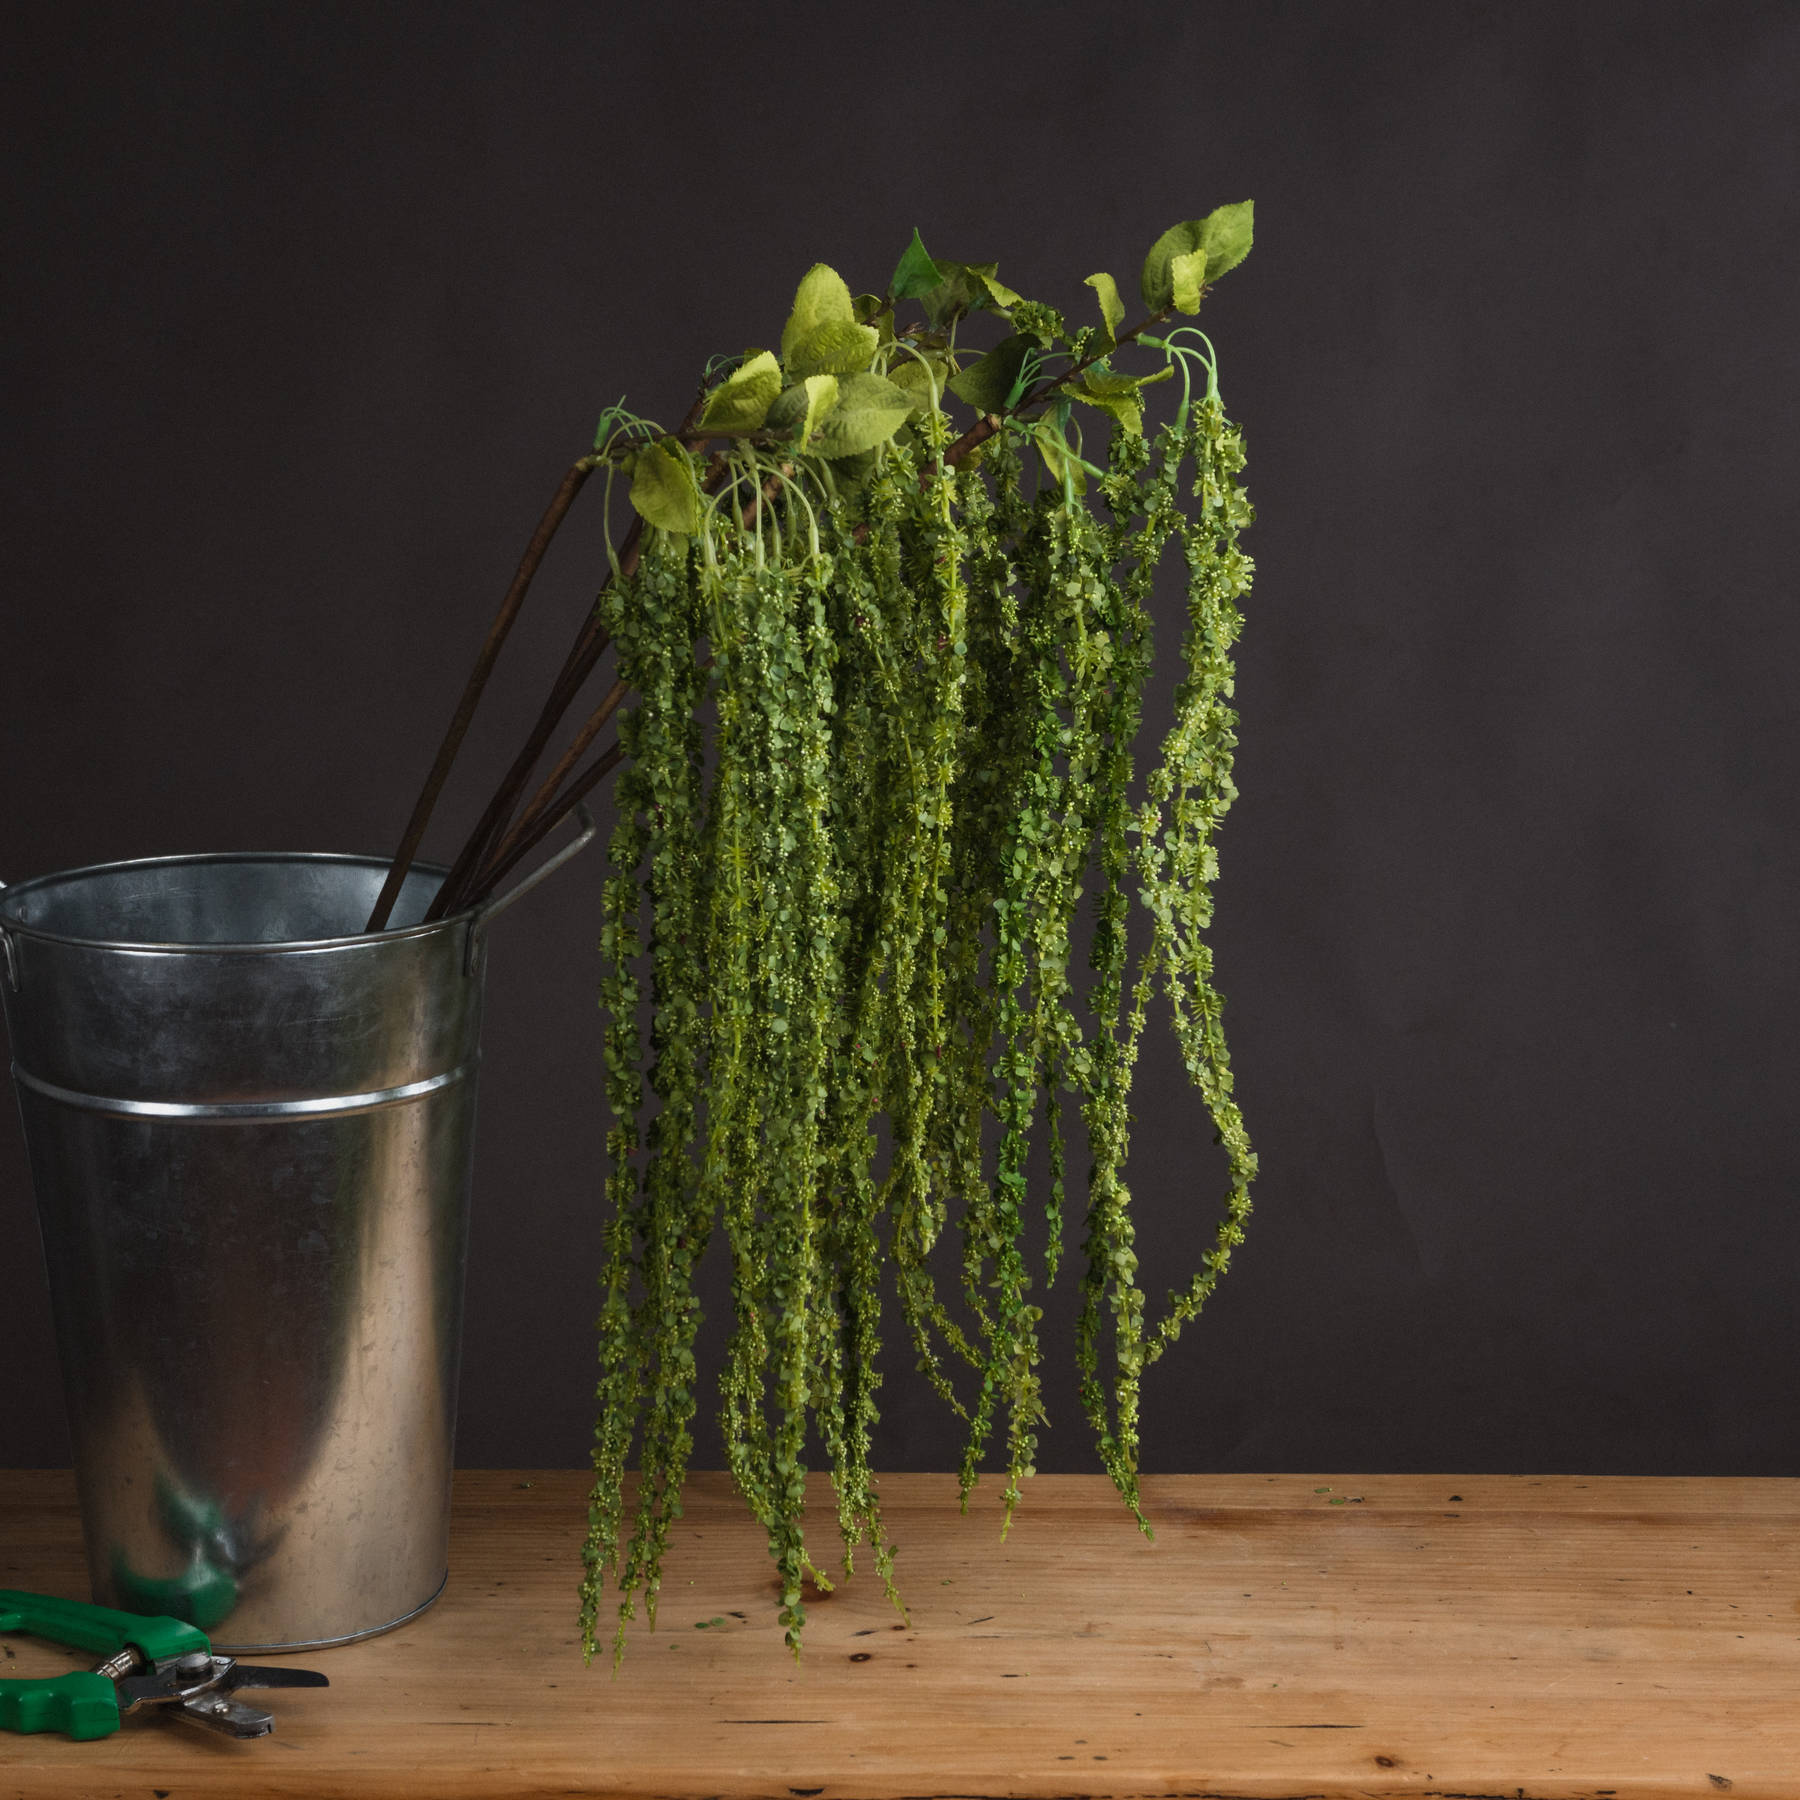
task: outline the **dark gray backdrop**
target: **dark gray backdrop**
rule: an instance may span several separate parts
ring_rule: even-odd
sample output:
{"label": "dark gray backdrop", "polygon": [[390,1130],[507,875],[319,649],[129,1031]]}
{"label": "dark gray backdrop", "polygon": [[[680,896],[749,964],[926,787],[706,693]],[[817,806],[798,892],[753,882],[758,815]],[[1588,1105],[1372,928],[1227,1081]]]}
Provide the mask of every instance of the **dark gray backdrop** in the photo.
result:
{"label": "dark gray backdrop", "polygon": [[[225,848],[388,849],[527,530],[608,400],[675,418],[708,356],[778,334],[797,275],[816,258],[879,287],[910,233],[1075,311],[1093,268],[1128,278],[1168,222],[1254,195],[1259,246],[1207,305],[1231,407],[1248,429],[1258,575],[1240,673],[1242,801],[1228,824],[1217,944],[1242,1092],[1265,1168],[1249,1242],[1208,1316],[1153,1376],[1144,1425],[1150,1467],[1798,1473],[1795,1184],[1795,246],[1800,12],[1769,4],[943,6],[12,6],[0,60],[5,319],[0,877],[140,854]],[[598,1236],[595,855],[504,923],[492,958],[459,1457],[468,1464],[576,1464],[586,1457]],[[11,1105],[0,1116],[0,1280],[7,1320],[0,1463],[67,1458],[24,1157]],[[1203,1124],[1163,1040],[1142,1065],[1135,1183],[1153,1292],[1209,1237],[1216,1193]],[[563,647],[598,566],[592,514],[557,548],[469,762],[489,771]],[[902,1373],[888,1384],[885,1466],[950,1464],[949,1424]],[[1066,1284],[1052,1312],[1054,1417],[1041,1465],[1091,1467],[1069,1388]]]}

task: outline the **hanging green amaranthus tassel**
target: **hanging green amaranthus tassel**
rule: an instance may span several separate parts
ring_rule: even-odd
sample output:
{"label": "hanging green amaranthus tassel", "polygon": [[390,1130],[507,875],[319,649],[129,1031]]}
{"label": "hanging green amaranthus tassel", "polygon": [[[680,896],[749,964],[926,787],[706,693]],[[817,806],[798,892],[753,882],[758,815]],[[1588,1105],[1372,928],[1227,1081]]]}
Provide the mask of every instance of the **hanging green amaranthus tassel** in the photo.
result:
{"label": "hanging green amaranthus tassel", "polygon": [[[1079,1255],[1079,1386],[1105,1468],[1138,1518],[1138,1381],[1208,1298],[1241,1236],[1255,1164],[1233,1092],[1208,941],[1218,826],[1233,797],[1232,651],[1250,578],[1240,436],[1222,411],[1211,344],[1190,328],[1149,336],[1249,252],[1247,202],[1174,227],[1153,245],[1140,280],[1148,317],[1129,332],[1114,279],[1092,276],[1100,322],[1075,330],[980,266],[935,261],[914,238],[884,296],[856,296],[823,264],[804,277],[779,348],[737,357],[681,435],[609,408],[596,456],[628,479],[644,545],[601,602],[632,702],[601,938],[611,1162],[595,1474],[581,1621],[591,1655],[609,1577],[618,1587],[618,1649],[640,1596],[651,1618],[692,1441],[699,1258],[722,1229],[731,1260],[734,1319],[720,1388],[731,1473],[769,1537],[789,1645],[800,1647],[805,1581],[824,1582],[803,1533],[807,1444],[829,1458],[846,1569],[865,1545],[892,1593],[892,1562],[870,1466],[886,1286],[919,1370],[965,1421],[964,1496],[991,1457],[1004,1469],[1009,1520],[1044,1425],[1038,1295]],[[1132,1073],[1157,993],[1225,1154],[1224,1208],[1195,1274],[1153,1321],[1138,1275],[1126,1178]],[[1155,577],[1175,546],[1189,597],[1175,722],[1156,757],[1137,768]],[[1180,372],[1175,416],[1146,436],[1147,392]],[[1085,1190],[1065,1170],[1064,1134],[1079,1113],[1087,1138]],[[1092,908],[1091,980],[1070,974],[1082,897]],[[1010,329],[973,358],[957,339],[984,312]],[[1038,1205],[1048,1217],[1048,1254],[1032,1268],[1023,1242]],[[932,1252],[947,1231],[961,1243],[949,1292]],[[1048,1148],[1048,1189],[1034,1200],[1026,1173],[1037,1144]],[[1148,944],[1134,968],[1127,953],[1132,911],[1148,915]],[[1113,367],[1135,345],[1161,355],[1143,374]],[[645,1044],[637,1018],[647,979],[652,1025]]]}

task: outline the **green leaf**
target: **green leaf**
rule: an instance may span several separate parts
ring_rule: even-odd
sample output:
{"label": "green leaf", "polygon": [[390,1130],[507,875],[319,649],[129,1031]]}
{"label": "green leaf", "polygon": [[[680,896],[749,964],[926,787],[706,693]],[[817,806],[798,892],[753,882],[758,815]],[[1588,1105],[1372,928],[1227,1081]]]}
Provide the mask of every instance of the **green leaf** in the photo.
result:
{"label": "green leaf", "polygon": [[1209,282],[1214,282],[1245,259],[1253,245],[1253,201],[1248,200],[1217,208],[1204,219],[1201,246],[1207,253],[1206,277]]}
{"label": "green leaf", "polygon": [[1038,422],[1034,432],[1034,437],[1041,455],[1049,472],[1058,483],[1068,482],[1076,495],[1084,495],[1086,491],[1086,472],[1079,462],[1069,453],[1063,440],[1048,420]]}
{"label": "green leaf", "polygon": [[951,391],[982,413],[998,412],[1006,406],[1030,348],[1028,340],[1016,334],[1003,340],[969,368],[951,379],[948,385]]}
{"label": "green leaf", "polygon": [[1130,435],[1142,436],[1142,405],[1140,396],[1142,387],[1173,378],[1172,366],[1166,366],[1146,376],[1133,376],[1098,367],[1085,371],[1080,386],[1070,390],[1073,398],[1107,413]]}
{"label": "green leaf", "polygon": [[996,279],[997,263],[978,265],[939,261],[936,265],[940,275],[939,284],[919,296],[929,319],[935,325],[945,324],[953,318],[990,307],[1004,308],[1021,303],[1022,297]]}
{"label": "green leaf", "polygon": [[690,460],[672,437],[644,447],[634,458],[630,503],[649,524],[680,535],[692,535],[700,529],[699,497]]}
{"label": "green leaf", "polygon": [[1084,372],[1080,386],[1069,390],[1073,399],[1108,413],[1129,435],[1142,436],[1142,405],[1139,395],[1141,387],[1148,382],[1166,378],[1173,370],[1167,369],[1147,378],[1117,373],[1100,367]]}
{"label": "green leaf", "polygon": [[974,272],[981,282],[992,304],[998,308],[1007,308],[1021,303],[1024,297],[995,279],[996,264],[976,266]]}
{"label": "green leaf", "polygon": [[888,287],[888,294],[895,300],[922,298],[943,281],[943,273],[925,250],[916,227],[911,243],[903,254]]}
{"label": "green leaf", "polygon": [[1170,263],[1170,272],[1173,304],[1179,312],[1191,315],[1199,312],[1202,288],[1208,264],[1208,253],[1202,248],[1174,256]]}
{"label": "green leaf", "polygon": [[[1146,258],[1141,277],[1142,299],[1153,312],[1180,304],[1175,287],[1174,259],[1200,251],[1205,252],[1204,279],[1214,281],[1242,261],[1252,248],[1253,202],[1247,201],[1217,208],[1204,219],[1187,221],[1170,228],[1159,237]],[[1183,307],[1184,312],[1198,310],[1198,294],[1194,294],[1194,307]]]}
{"label": "green leaf", "polygon": [[873,374],[851,374],[838,383],[838,403],[819,426],[815,437],[803,440],[804,446],[828,458],[849,457],[888,441],[913,410],[910,396],[891,381]]}
{"label": "green leaf", "polygon": [[1134,396],[1124,395],[1105,396],[1088,394],[1078,389],[1072,392],[1076,400],[1105,412],[1117,422],[1130,436],[1142,436],[1142,405]]}
{"label": "green leaf", "polygon": [[796,340],[784,356],[787,374],[791,379],[820,374],[852,374],[867,369],[879,346],[879,334],[873,327],[845,320],[827,320]]}
{"label": "green leaf", "polygon": [[879,348],[884,348],[895,341],[893,302],[885,297],[871,294],[856,295],[853,302],[857,323],[875,329]]}
{"label": "green leaf", "polygon": [[796,433],[799,441],[804,445],[838,401],[840,384],[833,374],[816,374],[786,389],[770,407],[766,422],[770,430]]}
{"label": "green leaf", "polygon": [[1176,256],[1188,254],[1202,247],[1203,221],[1193,220],[1171,227],[1158,238],[1146,257],[1140,279],[1141,296],[1146,307],[1154,313],[1172,306],[1174,298],[1172,263]]}
{"label": "green leaf", "polygon": [[877,462],[877,456],[875,450],[871,450],[833,459],[833,475],[841,492],[848,485],[852,486],[864,480],[873,473]]}
{"label": "green leaf", "polygon": [[854,304],[846,283],[827,264],[814,264],[803,278],[796,293],[793,309],[782,336],[781,357],[783,364],[791,366],[792,351],[797,344],[820,326],[829,322],[856,323]]}
{"label": "green leaf", "polygon": [[1173,378],[1174,369],[1166,364],[1162,369],[1141,376],[1119,373],[1100,367],[1089,368],[1082,377],[1082,386],[1091,397],[1106,398],[1135,395],[1142,387]]}
{"label": "green leaf", "polygon": [[747,360],[710,395],[700,421],[700,429],[714,431],[751,431],[761,426],[772,402],[782,390],[781,368],[772,352],[747,353]]}
{"label": "green leaf", "polygon": [[948,368],[941,358],[929,357],[923,361],[903,355],[889,369],[887,379],[910,397],[912,413],[916,414],[930,410],[932,404],[934,379],[939,404],[947,385]]}
{"label": "green leaf", "polygon": [[957,317],[987,307],[990,298],[985,277],[992,274],[997,264],[986,265],[984,270],[960,263],[939,263],[941,282],[920,298],[928,318],[933,325],[942,325]]}
{"label": "green leaf", "polygon": [[1125,308],[1118,292],[1116,283],[1110,274],[1102,272],[1088,277],[1085,283],[1096,290],[1103,321],[1107,345],[1116,343],[1116,335],[1125,318]]}

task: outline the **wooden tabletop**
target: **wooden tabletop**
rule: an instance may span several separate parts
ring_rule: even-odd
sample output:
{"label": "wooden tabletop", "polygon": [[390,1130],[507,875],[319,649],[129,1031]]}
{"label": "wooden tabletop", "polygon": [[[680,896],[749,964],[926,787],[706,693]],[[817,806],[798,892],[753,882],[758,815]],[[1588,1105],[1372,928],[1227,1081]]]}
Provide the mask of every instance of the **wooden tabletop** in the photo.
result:
{"label": "wooden tabletop", "polygon": [[[1156,1543],[1141,1540],[1101,1477],[1038,1477],[1004,1546],[991,1489],[961,1518],[949,1477],[892,1475],[881,1484],[911,1622],[898,1619],[870,1574],[811,1605],[802,1665],[783,1652],[767,1551],[722,1476],[697,1476],[669,1563],[658,1631],[636,1631],[621,1674],[580,1662],[573,1608],[587,1482],[579,1472],[466,1472],[457,1479],[451,1582],[443,1601],[411,1626],[359,1645],[280,1658],[327,1672],[331,1689],[272,1694],[276,1735],[237,1745],[167,1719],[134,1718],[102,1741],[0,1735],[0,1796],[291,1797],[621,1796],[660,1800],[1021,1796],[1313,1797],[1431,1795],[1520,1800],[1800,1796],[1800,1481],[1763,1479],[1239,1475],[1147,1478]],[[0,1471],[0,1586],[86,1594],[71,1480],[59,1471]],[[80,1659],[15,1637],[7,1674],[52,1673]]]}

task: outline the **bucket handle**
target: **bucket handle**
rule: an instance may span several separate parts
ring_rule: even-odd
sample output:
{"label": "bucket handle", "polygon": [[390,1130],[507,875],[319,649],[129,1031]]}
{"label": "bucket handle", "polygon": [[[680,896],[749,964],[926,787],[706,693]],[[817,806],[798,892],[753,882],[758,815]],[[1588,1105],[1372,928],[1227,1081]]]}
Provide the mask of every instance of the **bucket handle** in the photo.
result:
{"label": "bucket handle", "polygon": [[[11,938],[4,928],[0,925],[0,970],[3,970],[8,987],[15,993],[19,990],[19,978],[16,957]],[[8,885],[0,879],[0,890]]]}
{"label": "bucket handle", "polygon": [[597,834],[597,827],[586,806],[578,803],[573,811],[581,829],[577,837],[504,894],[481,907],[471,919],[465,948],[464,971],[468,977],[474,974],[480,945],[492,920],[555,872],[588,845]]}

